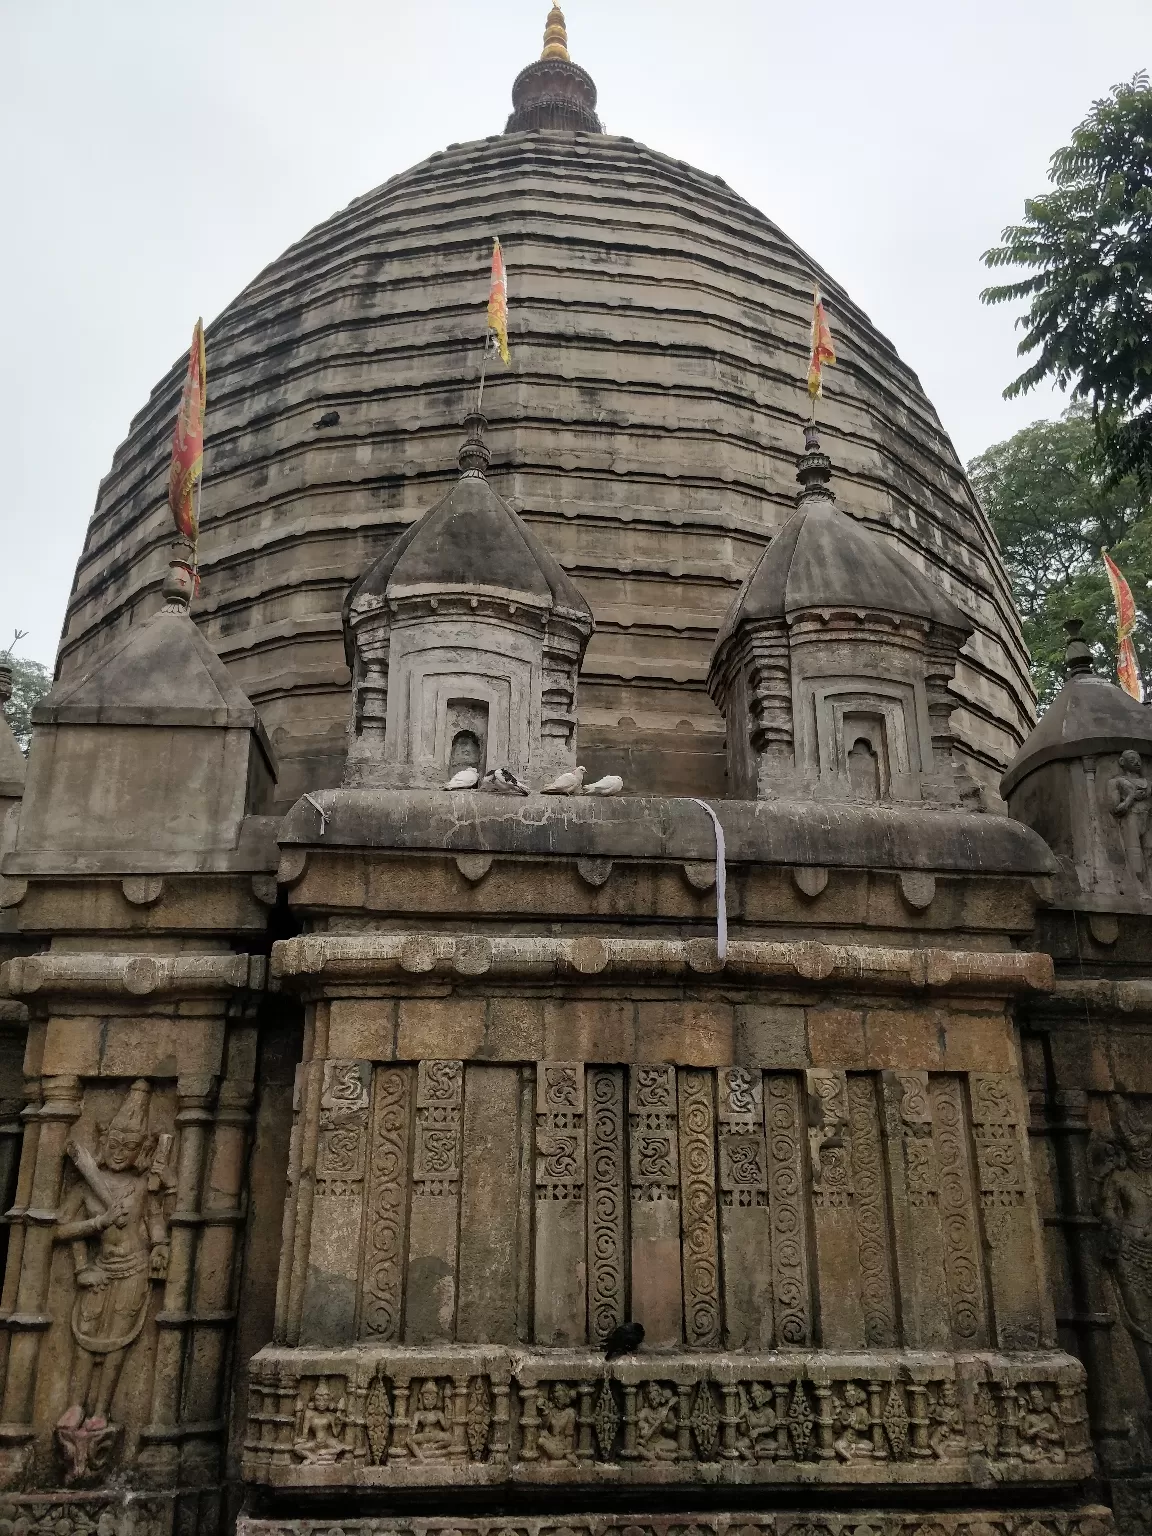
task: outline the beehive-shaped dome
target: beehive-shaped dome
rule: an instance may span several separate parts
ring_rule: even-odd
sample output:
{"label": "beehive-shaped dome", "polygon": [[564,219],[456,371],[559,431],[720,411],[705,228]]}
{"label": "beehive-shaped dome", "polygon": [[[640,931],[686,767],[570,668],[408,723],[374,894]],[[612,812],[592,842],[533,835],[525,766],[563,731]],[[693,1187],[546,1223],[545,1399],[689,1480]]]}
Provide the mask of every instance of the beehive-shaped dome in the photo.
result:
{"label": "beehive-shaped dome", "polygon": [[[998,549],[951,446],[916,378],[848,296],[766,217],[717,179],[629,140],[599,133],[532,126],[440,152],[338,212],[269,266],[207,329],[209,395],[200,552],[203,591],[193,615],[263,717],[281,762],[281,796],[340,782],[350,697],[340,615],[349,587],[452,483],[459,423],[476,390],[492,234],[501,235],[510,274],[512,367],[490,370],[486,398],[494,489],[517,509],[588,600],[597,622],[580,680],[580,755],[592,773],[620,764],[634,786],[724,792],[723,723],[705,690],[708,659],[721,617],[767,541],[792,513],[795,453],[807,406],[804,385],[814,275],[823,285],[841,361],[829,374],[821,418],[844,505],[933,579],[976,626],[955,685],[963,700],[955,725],[975,771],[995,781],[1033,722],[1027,661]],[[89,667],[101,648],[158,607],[170,533],[166,496],[169,443],[184,362],[155,388],[104,478],[81,556],[59,656],[64,677]],[[548,92],[550,102],[564,87],[562,59],[551,59]]]}

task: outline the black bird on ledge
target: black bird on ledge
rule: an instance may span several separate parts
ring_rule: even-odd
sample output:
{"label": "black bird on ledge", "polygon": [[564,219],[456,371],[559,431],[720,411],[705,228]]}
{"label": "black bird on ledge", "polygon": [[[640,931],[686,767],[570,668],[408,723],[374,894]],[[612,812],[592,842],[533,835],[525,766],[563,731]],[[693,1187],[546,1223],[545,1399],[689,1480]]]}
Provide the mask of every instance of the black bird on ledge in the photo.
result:
{"label": "black bird on ledge", "polygon": [[605,1359],[609,1360],[634,1353],[642,1343],[645,1335],[645,1330],[642,1324],[629,1321],[621,1324],[614,1328],[605,1341]]}

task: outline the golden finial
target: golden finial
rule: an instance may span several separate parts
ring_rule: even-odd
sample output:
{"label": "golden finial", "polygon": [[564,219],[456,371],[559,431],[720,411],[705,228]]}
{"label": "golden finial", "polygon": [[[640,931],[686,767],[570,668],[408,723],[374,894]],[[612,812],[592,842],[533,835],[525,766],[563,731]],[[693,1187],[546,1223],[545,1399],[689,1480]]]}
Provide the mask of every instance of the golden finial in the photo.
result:
{"label": "golden finial", "polygon": [[558,4],[553,4],[548,17],[544,37],[544,46],[541,56],[543,60],[555,59],[569,61],[566,26],[563,13]]}

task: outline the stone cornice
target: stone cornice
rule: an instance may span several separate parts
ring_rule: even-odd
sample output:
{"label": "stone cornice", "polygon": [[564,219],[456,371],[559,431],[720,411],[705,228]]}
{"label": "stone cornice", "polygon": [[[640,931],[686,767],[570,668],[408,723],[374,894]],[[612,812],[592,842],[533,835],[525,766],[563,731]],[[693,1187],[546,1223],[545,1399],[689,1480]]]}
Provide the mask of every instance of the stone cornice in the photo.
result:
{"label": "stone cornice", "polygon": [[55,995],[119,996],[138,997],[208,995],[263,987],[266,973],[265,957],[223,953],[171,955],[80,953],[48,953],[11,959],[0,968],[0,985],[10,997],[47,997]]}
{"label": "stone cornice", "polygon": [[1105,979],[1060,979],[1055,982],[1043,1002],[1042,1013],[1078,1014],[1082,1020],[1091,1020],[1094,1013],[1139,1016],[1152,1021],[1152,979],[1139,979],[1110,981]]}
{"label": "stone cornice", "polygon": [[484,978],[534,982],[589,979],[644,978],[661,981],[714,977],[724,981],[802,983],[884,989],[929,989],[1000,996],[1048,991],[1054,982],[1051,958],[1041,953],[992,953],[819,943],[735,941],[729,944],[725,962],[718,960],[713,939],[607,939],[594,936],[493,938],[472,934],[397,933],[366,936],[305,935],[273,945],[271,971],[273,982],[309,990],[316,984],[365,984],[405,977]]}

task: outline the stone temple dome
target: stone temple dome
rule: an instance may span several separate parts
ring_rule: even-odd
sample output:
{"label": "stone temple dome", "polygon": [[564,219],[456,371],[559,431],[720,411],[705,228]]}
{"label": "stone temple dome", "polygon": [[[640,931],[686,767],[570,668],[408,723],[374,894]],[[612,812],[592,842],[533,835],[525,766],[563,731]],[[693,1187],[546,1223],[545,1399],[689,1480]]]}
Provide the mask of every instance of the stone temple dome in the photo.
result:
{"label": "stone temple dome", "polygon": [[[342,781],[350,691],[340,613],[351,583],[453,483],[461,422],[475,394],[492,235],[501,236],[509,269],[512,367],[491,369],[485,401],[493,489],[518,511],[589,602],[597,627],[580,672],[579,753],[591,772],[622,771],[637,788],[724,794],[724,724],[705,687],[716,631],[744,577],[791,511],[807,401],[803,388],[814,278],[824,289],[841,363],[828,374],[821,423],[843,505],[937,583],[974,624],[955,683],[959,747],[976,777],[995,784],[1034,720],[1026,656],[997,544],[920,382],[847,294],[783,232],[718,178],[598,127],[593,83],[558,44],[518,79],[508,131],[439,152],[347,206],[271,263],[207,329],[209,388],[197,623],[260,713],[279,758],[282,801]],[[166,498],[169,440],[185,364],[178,360],[137,415],[101,486],[78,565],[58,660],[63,678],[88,670],[104,647],[159,607],[171,530]]]}

